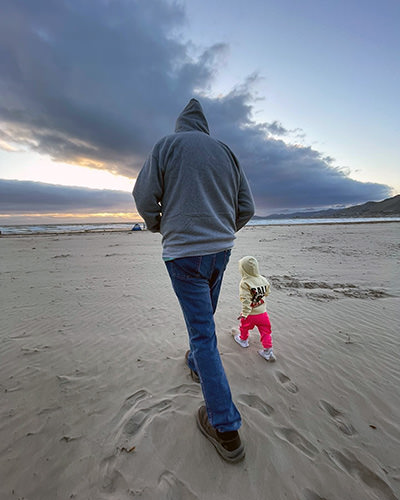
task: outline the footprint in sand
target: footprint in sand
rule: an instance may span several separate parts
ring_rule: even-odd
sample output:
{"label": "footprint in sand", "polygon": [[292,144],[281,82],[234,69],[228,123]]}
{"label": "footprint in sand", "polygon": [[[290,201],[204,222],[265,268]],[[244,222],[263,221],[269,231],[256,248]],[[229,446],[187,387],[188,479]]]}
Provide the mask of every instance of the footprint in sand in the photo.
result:
{"label": "footprint in sand", "polygon": [[288,391],[292,393],[296,393],[298,392],[298,388],[296,384],[292,382],[290,378],[283,373],[278,371],[277,373],[277,377],[278,379]]}
{"label": "footprint in sand", "polygon": [[280,428],[276,430],[276,435],[283,440],[288,442],[297,448],[303,453],[311,459],[315,457],[320,451],[309,441],[298,433],[295,429],[291,428]]}
{"label": "footprint in sand", "polygon": [[146,398],[148,398],[152,397],[150,393],[144,389],[141,389],[126,398],[122,407],[121,408],[121,412],[125,412],[134,406],[140,401]]}
{"label": "footprint in sand", "polygon": [[132,408],[134,407],[143,400],[152,398],[152,396],[149,392],[144,389],[141,389],[126,398],[123,404],[118,412],[111,422],[111,427],[120,427],[122,421],[124,421]]}
{"label": "footprint in sand", "polygon": [[111,494],[117,491],[126,491],[128,488],[128,484],[126,480],[119,470],[116,469],[116,456],[111,456],[104,459],[101,464],[102,478],[102,487],[105,492]]}
{"label": "footprint in sand", "polygon": [[349,436],[353,435],[357,432],[355,428],[348,422],[346,420],[342,412],[333,407],[331,404],[323,400],[319,400],[319,406],[329,414],[335,422],[338,427],[340,431]]}
{"label": "footprint in sand", "polygon": [[243,394],[238,397],[238,401],[248,406],[257,410],[266,416],[270,416],[274,411],[273,407],[272,407],[266,403],[260,398],[256,395],[247,394]]}
{"label": "footprint in sand", "polygon": [[335,449],[331,449],[326,452],[330,460],[340,469],[352,476],[360,480],[375,492],[377,496],[380,500],[398,500],[389,485],[374,472],[358,460],[352,453],[347,450],[345,450],[346,455]]}
{"label": "footprint in sand", "polygon": [[172,403],[171,399],[165,399],[157,402],[153,402],[153,397],[146,389],[142,389],[126,398],[122,406],[116,415],[112,420],[110,426],[113,430],[110,438],[111,446],[115,447],[115,439],[121,442],[121,433],[131,437],[137,434],[142,427],[153,418],[171,407]]}
{"label": "footprint in sand", "polygon": [[140,389],[140,390],[135,392],[126,398],[117,415],[113,418],[112,423],[113,425],[121,420],[131,408],[132,408],[138,403],[144,399],[153,397],[152,395],[144,389]]}
{"label": "footprint in sand", "polygon": [[179,500],[199,500],[199,497],[190,490],[189,486],[184,483],[176,477],[172,472],[166,471],[160,476],[157,491],[156,498]]}
{"label": "footprint in sand", "polygon": [[154,405],[143,409],[138,410],[132,417],[130,417],[124,425],[124,432],[131,436],[136,434],[139,430],[153,415],[158,414],[170,408],[172,401],[168,400],[163,400]]}

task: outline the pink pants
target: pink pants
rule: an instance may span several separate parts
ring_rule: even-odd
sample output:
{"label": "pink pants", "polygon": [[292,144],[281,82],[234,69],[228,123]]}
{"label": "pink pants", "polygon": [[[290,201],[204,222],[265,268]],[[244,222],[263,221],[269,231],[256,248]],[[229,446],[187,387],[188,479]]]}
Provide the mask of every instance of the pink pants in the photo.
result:
{"label": "pink pants", "polygon": [[249,331],[253,329],[256,325],[259,331],[261,343],[265,349],[272,348],[271,327],[269,318],[267,312],[263,312],[265,313],[254,315],[250,315],[246,318],[241,318],[240,325],[240,338],[243,340],[247,340],[249,336]]}

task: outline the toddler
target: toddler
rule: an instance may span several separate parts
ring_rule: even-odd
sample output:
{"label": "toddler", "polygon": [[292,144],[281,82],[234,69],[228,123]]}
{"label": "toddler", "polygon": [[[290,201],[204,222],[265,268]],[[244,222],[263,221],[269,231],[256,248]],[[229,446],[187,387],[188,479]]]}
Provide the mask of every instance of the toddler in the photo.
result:
{"label": "toddler", "polygon": [[239,288],[240,298],[242,305],[242,312],[238,319],[240,319],[240,334],[234,335],[234,340],[242,347],[248,347],[249,343],[248,339],[250,330],[257,326],[263,347],[258,353],[266,360],[271,362],[276,360],[272,347],[271,328],[270,321],[267,313],[264,299],[270,292],[270,285],[267,279],[259,273],[259,268],[257,260],[251,256],[246,256],[239,260],[239,267],[242,277]]}

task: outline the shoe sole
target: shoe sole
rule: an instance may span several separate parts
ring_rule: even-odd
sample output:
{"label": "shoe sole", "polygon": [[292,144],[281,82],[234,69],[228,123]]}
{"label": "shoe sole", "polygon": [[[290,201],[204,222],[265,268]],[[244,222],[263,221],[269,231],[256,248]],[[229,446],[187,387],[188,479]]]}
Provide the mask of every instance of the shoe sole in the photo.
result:
{"label": "shoe sole", "polygon": [[220,456],[226,461],[230,463],[236,463],[242,461],[245,457],[245,451],[242,443],[238,449],[231,452],[225,449],[216,439],[209,435],[202,425],[199,418],[198,414],[197,412],[196,417],[197,424],[199,429],[202,433],[213,445]]}

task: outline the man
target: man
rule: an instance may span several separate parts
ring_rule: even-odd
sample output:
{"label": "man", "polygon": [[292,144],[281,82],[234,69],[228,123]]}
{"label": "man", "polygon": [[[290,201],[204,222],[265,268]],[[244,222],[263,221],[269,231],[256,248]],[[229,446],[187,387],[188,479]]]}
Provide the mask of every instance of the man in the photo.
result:
{"label": "man", "polygon": [[191,371],[192,378],[201,383],[205,404],[198,411],[197,422],[201,431],[212,443],[223,458],[229,462],[236,462],[244,458],[244,449],[238,433],[242,418],[233,402],[230,389],[217,347],[214,319],[223,276],[235,238],[235,232],[242,228],[254,214],[254,203],[247,180],[235,156],[225,144],[210,137],[208,124],[200,104],[196,99],[191,99],[176,121],[175,133],[167,136],[157,142],[139,174],[133,192],[137,209],[150,231],[162,233],[163,257],[175,292],[180,304],[188,330],[190,350],[186,354],[186,362]]}

